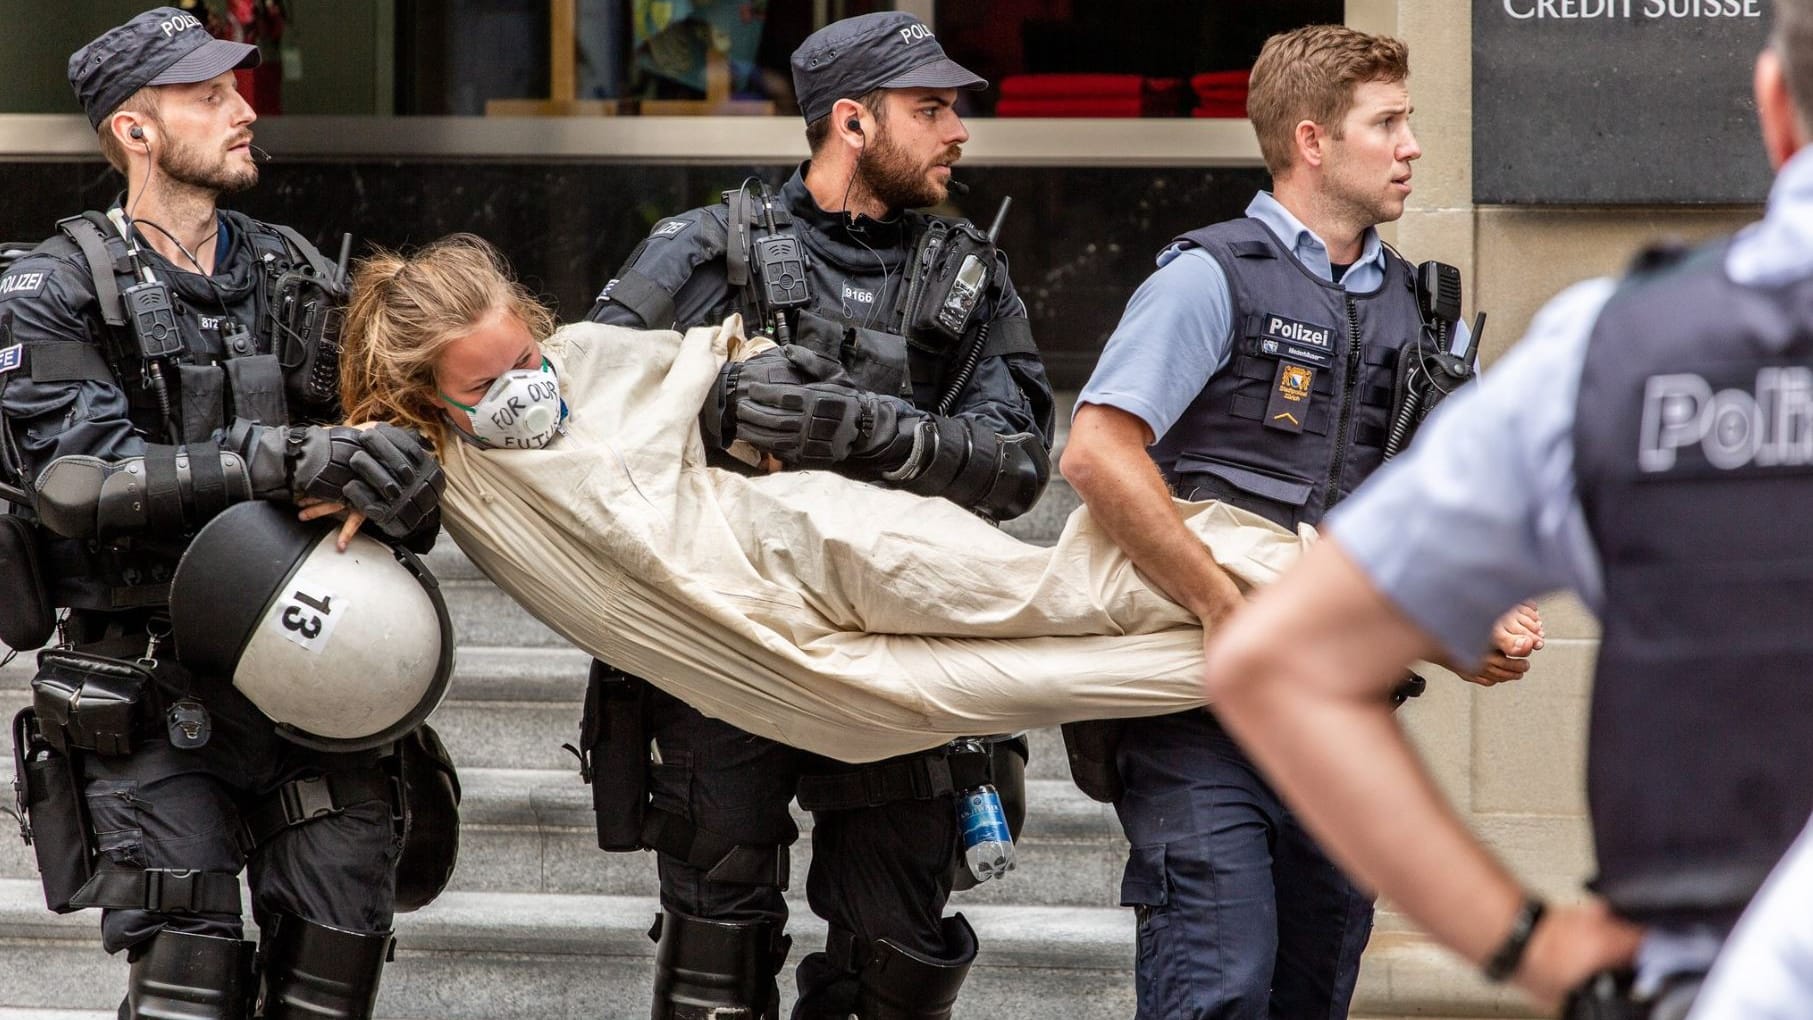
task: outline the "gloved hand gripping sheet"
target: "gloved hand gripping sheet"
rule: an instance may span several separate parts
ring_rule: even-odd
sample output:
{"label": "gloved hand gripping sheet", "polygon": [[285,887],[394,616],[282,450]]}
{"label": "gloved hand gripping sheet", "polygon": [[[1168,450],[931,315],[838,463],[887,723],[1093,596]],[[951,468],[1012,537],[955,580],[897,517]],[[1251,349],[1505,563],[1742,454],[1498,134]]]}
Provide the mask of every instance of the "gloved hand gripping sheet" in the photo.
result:
{"label": "gloved hand gripping sheet", "polygon": [[[936,746],[956,736],[1005,732],[1089,718],[1160,714],[1202,705],[1202,631],[1196,618],[1149,586],[1083,507],[1072,514],[1052,549],[1021,542],[952,504],[808,470],[748,476],[706,466],[697,411],[730,351],[745,344],[735,318],[723,326],[673,334],[585,324],[564,327],[544,348],[563,381],[570,410],[566,434],[542,449],[482,450],[461,442],[444,443],[446,529],[478,567],[535,616],[588,653],[656,684],[709,715],[796,747],[858,763]],[[1299,556],[1307,539],[1221,503],[1178,504],[1188,523],[1242,586],[1266,584]]]}

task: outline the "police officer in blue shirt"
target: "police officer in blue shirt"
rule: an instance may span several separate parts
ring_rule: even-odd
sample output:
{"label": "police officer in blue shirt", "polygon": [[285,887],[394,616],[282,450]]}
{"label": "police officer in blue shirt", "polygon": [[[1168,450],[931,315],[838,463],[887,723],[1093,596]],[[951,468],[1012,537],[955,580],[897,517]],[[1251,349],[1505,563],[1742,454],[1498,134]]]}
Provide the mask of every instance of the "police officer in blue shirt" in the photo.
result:
{"label": "police officer in blue shirt", "polygon": [[[1390,429],[1396,368],[1407,350],[1434,331],[1467,343],[1464,329],[1428,321],[1409,264],[1383,244],[1373,226],[1401,216],[1419,147],[1409,125],[1407,48],[1396,39],[1317,25],[1269,39],[1252,72],[1249,111],[1276,188],[1253,199],[1246,216],[1185,234],[1159,255],[1159,270],[1137,290],[1080,399],[1062,466],[1094,516],[1148,576],[1213,629],[1244,597],[1180,521],[1170,497],[1225,500],[1290,528],[1315,523],[1382,463]],[[1328,860],[1210,713],[1191,713],[1110,723],[1119,739],[1104,738],[1102,726],[1068,727],[1073,763],[1095,753],[1113,766],[1093,794],[1113,800],[1131,845],[1121,896],[1139,915],[1138,998],[1141,1018],[1344,1016],[1371,927],[1372,902]],[[1501,653],[1528,654],[1540,641],[1539,623],[1528,613],[1508,619],[1496,638]],[[1486,684],[1516,677],[1528,664],[1499,653],[1474,678]]]}
{"label": "police officer in blue shirt", "polygon": [[[1251,607],[1210,649],[1209,686],[1222,718],[1353,872],[1498,981],[1509,979],[1551,1004],[1599,973],[1581,994],[1578,1016],[1676,1016],[1734,920],[1813,810],[1813,691],[1806,681],[1808,552],[1804,513],[1813,478],[1813,158],[1805,148],[1813,99],[1813,2],[1776,0],[1772,38],[1756,64],[1755,93],[1766,149],[1778,172],[1764,219],[1735,237],[1689,254],[1650,254],[1621,281],[1598,280],[1569,289],[1538,314],[1526,338],[1472,394],[1446,404],[1416,446],[1334,517],[1331,536]],[[1428,654],[1462,655],[1479,646],[1498,605],[1563,587],[1578,592],[1603,620],[1589,734],[1587,784],[1598,869],[1589,903],[1546,908],[1473,838],[1436,792],[1382,702],[1402,664]]]}

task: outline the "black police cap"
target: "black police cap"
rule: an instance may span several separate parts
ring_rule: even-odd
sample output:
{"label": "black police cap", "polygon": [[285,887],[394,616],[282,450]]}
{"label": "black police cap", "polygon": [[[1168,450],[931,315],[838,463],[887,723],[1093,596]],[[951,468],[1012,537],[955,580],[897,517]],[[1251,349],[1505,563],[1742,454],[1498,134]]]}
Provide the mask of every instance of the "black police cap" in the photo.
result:
{"label": "black police cap", "polygon": [[907,12],[879,12],[836,21],[808,37],[790,58],[797,99],[808,124],[826,116],[839,98],[855,99],[877,88],[985,88],[987,81],[948,58],[930,29],[918,18]]}
{"label": "black police cap", "polygon": [[257,46],[212,38],[197,17],[171,7],[159,7],[141,14],[94,39],[70,57],[67,76],[89,120],[96,128],[140,88],[157,85],[184,84],[207,81],[226,71],[257,66],[262,58]]}

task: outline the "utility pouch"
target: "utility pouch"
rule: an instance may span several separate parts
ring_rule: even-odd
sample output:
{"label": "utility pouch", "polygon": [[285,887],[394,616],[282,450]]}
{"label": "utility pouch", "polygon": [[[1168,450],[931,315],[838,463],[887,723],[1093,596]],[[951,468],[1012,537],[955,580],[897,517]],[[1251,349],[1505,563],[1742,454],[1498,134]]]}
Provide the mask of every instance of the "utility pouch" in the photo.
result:
{"label": "utility pouch", "polygon": [[1116,752],[1125,725],[1122,720],[1109,719],[1063,724],[1061,730],[1073,781],[1082,792],[1097,802],[1112,803],[1120,797],[1124,788],[1116,763]]}
{"label": "utility pouch", "polygon": [[66,649],[45,649],[38,654],[39,671],[31,683],[36,718],[44,739],[56,752],[89,751],[105,755],[128,755],[136,748],[152,714],[154,681],[150,668],[140,663]]}
{"label": "utility pouch", "polygon": [[226,419],[226,374],[218,364],[179,364],[175,366],[181,396],[179,409],[182,434],[170,441],[177,445],[207,441]]}
{"label": "utility pouch", "polygon": [[93,875],[95,860],[90,844],[86,802],[83,796],[78,760],[54,749],[44,736],[33,708],[22,708],[13,719],[14,784],[22,839],[33,847],[47,905],[53,912],[64,913],[77,909],[69,902]]}
{"label": "utility pouch", "polygon": [[643,822],[648,803],[648,740],[645,724],[646,682],[594,660],[591,669],[582,717],[579,749],[570,748],[580,759],[581,780],[591,785],[599,848],[607,851],[624,852],[643,849]]}
{"label": "utility pouch", "polygon": [[232,395],[234,417],[267,426],[281,426],[289,423],[283,371],[276,355],[249,355],[230,359],[224,364],[229,388]]}
{"label": "utility pouch", "polygon": [[394,901],[397,912],[409,912],[428,905],[444,890],[451,877],[457,858],[461,789],[453,763],[437,733],[425,723],[398,740],[395,766],[403,828],[403,847],[398,862]]}
{"label": "utility pouch", "polygon": [[937,352],[947,351],[964,336],[985,293],[994,280],[996,265],[996,246],[987,234],[966,221],[953,222],[932,218],[916,249],[905,291],[902,319],[905,333],[915,345]]}
{"label": "utility pouch", "polygon": [[55,627],[55,613],[40,563],[37,529],[23,517],[13,514],[0,514],[0,589],[8,594],[0,604],[0,642],[13,649],[27,650],[40,647],[50,639]]}

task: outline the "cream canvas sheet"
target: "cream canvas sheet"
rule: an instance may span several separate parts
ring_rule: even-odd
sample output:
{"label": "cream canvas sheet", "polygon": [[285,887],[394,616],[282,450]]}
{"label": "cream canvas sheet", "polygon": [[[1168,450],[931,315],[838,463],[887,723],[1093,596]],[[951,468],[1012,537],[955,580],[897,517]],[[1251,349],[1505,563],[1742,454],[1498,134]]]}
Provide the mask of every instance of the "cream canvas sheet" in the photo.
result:
{"label": "cream canvas sheet", "polygon": [[[1088,718],[1166,713],[1201,704],[1202,630],[1194,617],[1150,588],[1082,508],[1071,515],[1055,548],[1019,541],[951,504],[807,470],[749,477],[707,466],[695,419],[722,362],[744,343],[734,318],[722,328],[695,328],[685,335],[584,324],[565,327],[546,346],[569,394],[568,434],[541,450],[482,451],[463,443],[447,444],[444,522],[457,543],[490,578],[547,625],[591,654],[650,681],[709,715],[793,746],[856,763],[936,746],[956,736],[1006,732]],[[1189,523],[1242,585],[1262,585],[1299,556],[1304,540],[1257,517],[1217,503],[1178,504]]]}

